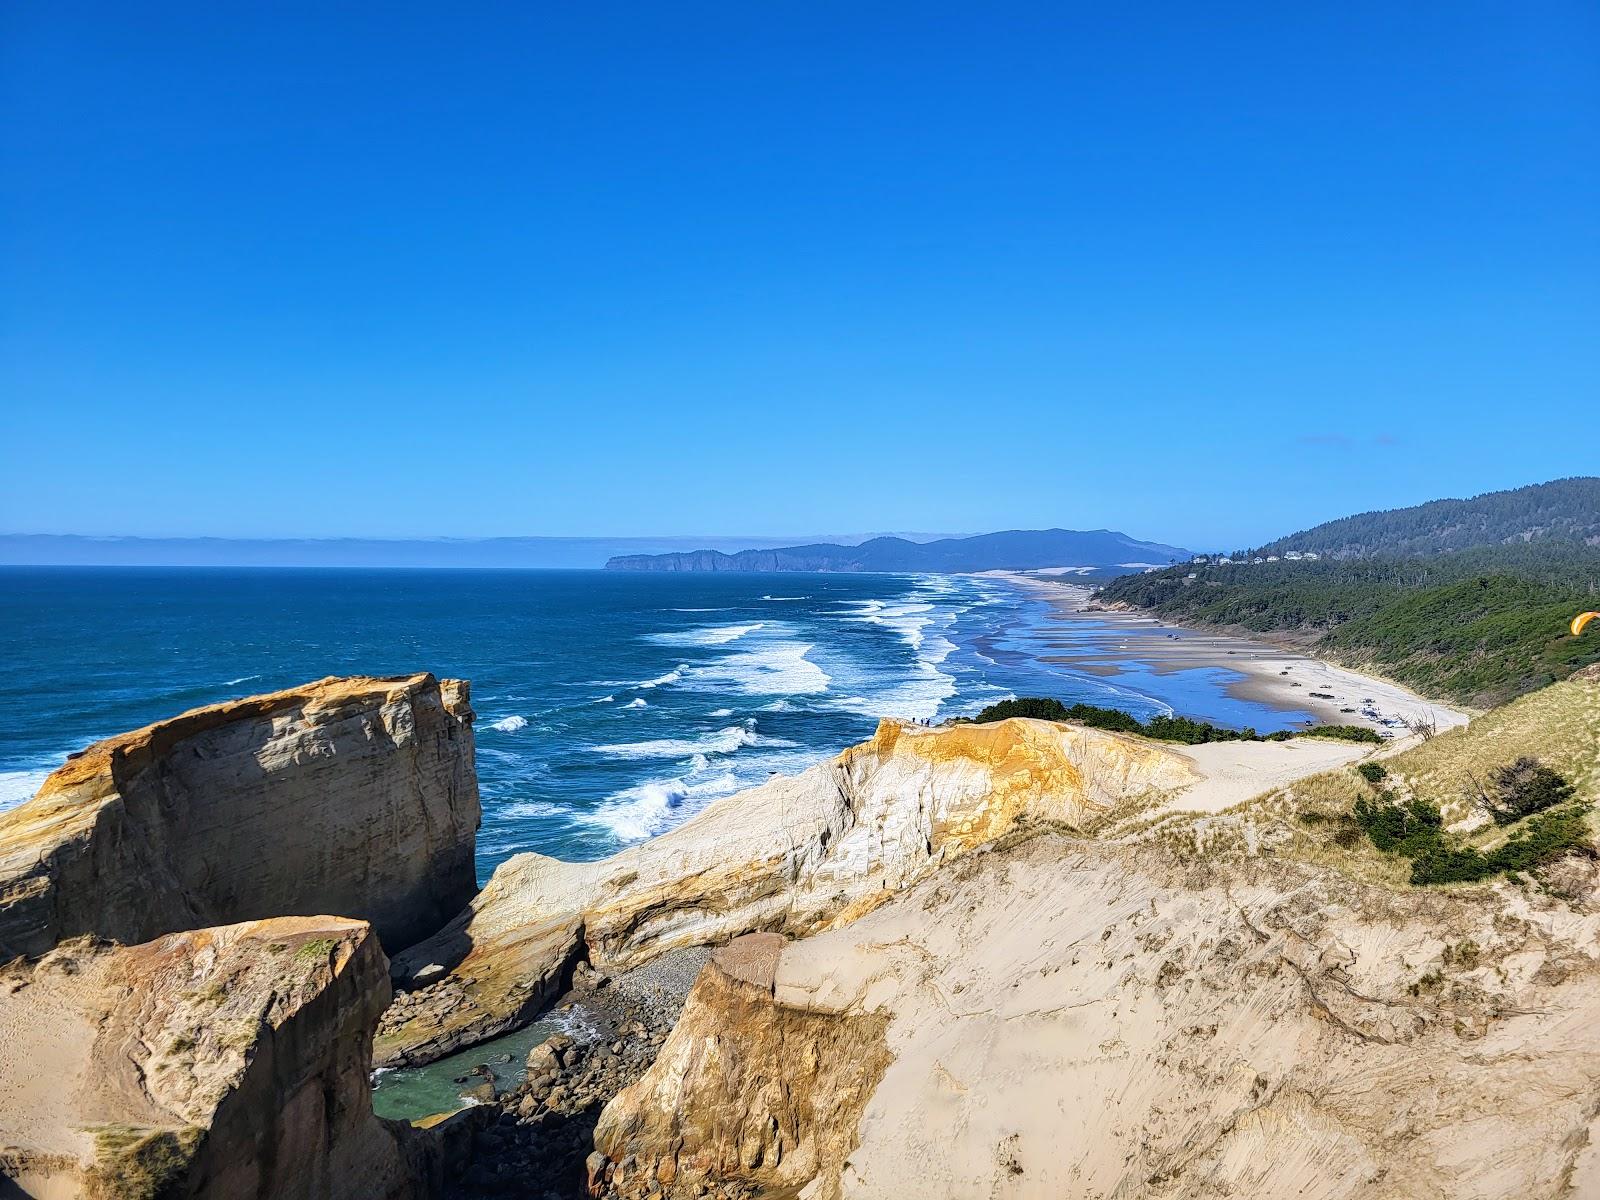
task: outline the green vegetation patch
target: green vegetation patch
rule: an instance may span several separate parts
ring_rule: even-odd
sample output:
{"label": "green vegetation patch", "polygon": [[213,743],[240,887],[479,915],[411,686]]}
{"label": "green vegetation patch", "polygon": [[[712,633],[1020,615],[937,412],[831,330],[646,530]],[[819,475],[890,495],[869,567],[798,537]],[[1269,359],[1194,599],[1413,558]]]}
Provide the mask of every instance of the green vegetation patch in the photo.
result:
{"label": "green vegetation patch", "polygon": [[1448,697],[1479,707],[1489,707],[1556,681],[1600,658],[1600,638],[1572,637],[1567,627],[1573,614],[1600,604],[1600,548],[1570,541],[1551,540],[1512,545],[1483,546],[1430,557],[1369,557],[1335,560],[1188,564],[1111,581],[1098,594],[1103,601],[1127,603],[1178,623],[1236,628],[1288,637],[1330,658],[1358,667],[1371,665],[1425,693]]}
{"label": "green vegetation patch", "polygon": [[1419,799],[1400,801],[1387,789],[1373,798],[1357,798],[1352,817],[1380,852],[1411,860],[1411,883],[1418,885],[1481,881],[1498,875],[1526,872],[1571,852],[1594,855],[1587,818],[1591,806],[1585,803],[1566,804],[1574,790],[1556,773],[1521,759],[1503,770],[1519,782],[1535,779],[1534,792],[1543,809],[1531,810],[1501,823],[1515,826],[1506,841],[1492,848],[1482,849],[1466,838],[1446,833],[1438,807]]}
{"label": "green vegetation patch", "polygon": [[337,939],[329,938],[319,938],[309,940],[303,943],[296,949],[294,957],[297,962],[309,962],[326,960],[339,944]]}
{"label": "green vegetation patch", "polygon": [[1055,721],[1071,721],[1094,728],[1140,735],[1154,739],[1185,744],[1199,744],[1228,741],[1281,741],[1300,736],[1314,736],[1361,742],[1378,743],[1382,740],[1377,733],[1364,727],[1345,725],[1320,726],[1298,731],[1282,731],[1262,736],[1252,728],[1237,730],[1178,716],[1157,716],[1143,722],[1121,710],[1079,703],[1068,706],[1054,698],[1025,697],[999,702],[984,709],[972,720],[977,723],[988,723],[1018,717]]}

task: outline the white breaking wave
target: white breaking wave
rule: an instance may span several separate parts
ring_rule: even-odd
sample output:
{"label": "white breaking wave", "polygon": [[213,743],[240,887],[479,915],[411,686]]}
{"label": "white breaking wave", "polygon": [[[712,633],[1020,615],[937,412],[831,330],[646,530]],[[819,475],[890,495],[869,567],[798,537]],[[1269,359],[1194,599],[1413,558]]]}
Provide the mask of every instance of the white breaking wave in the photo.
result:
{"label": "white breaking wave", "polygon": [[797,747],[772,738],[771,745],[790,748],[733,759],[713,760],[708,766],[703,758],[695,760],[691,768],[675,776],[650,780],[612,794],[593,812],[573,813],[573,820],[605,829],[620,841],[632,842],[651,837],[678,825],[711,803],[726,796],[768,782],[774,775],[794,775],[822,761],[828,754],[820,749]]}
{"label": "white breaking wave", "polygon": [[713,718],[725,718],[733,715],[733,710],[730,708],[720,708],[707,715]]}
{"label": "white breaking wave", "polygon": [[230,686],[262,678],[260,674],[254,674],[227,680],[221,686]]}
{"label": "white breaking wave", "polygon": [[807,596],[785,596],[763,595],[760,599],[764,601],[801,601],[811,598]]}
{"label": "white breaking wave", "polygon": [[742,725],[732,726],[692,739],[658,739],[632,743],[601,745],[594,747],[595,752],[612,757],[628,759],[689,759],[696,755],[731,754],[745,746],[760,744],[772,746],[785,746],[793,744],[780,739],[766,738],[756,732],[753,720]]}
{"label": "white breaking wave", "polygon": [[933,605],[917,599],[886,601],[885,600],[849,601],[858,610],[853,614],[846,616],[845,620],[878,625],[891,629],[915,650],[921,647],[925,627],[932,622],[927,614],[933,612]]}
{"label": "white breaking wave", "polygon": [[651,689],[676,683],[682,680],[688,668],[687,664],[680,664],[679,666],[653,679],[642,681],[631,686],[641,689]]}
{"label": "white breaking wave", "polygon": [[711,778],[697,781],[682,777],[650,781],[624,789],[611,797],[594,812],[579,814],[578,820],[604,828],[621,841],[628,842],[643,840],[663,832],[711,800],[738,790],[739,782],[731,772],[724,772]]}
{"label": "white breaking wave", "polygon": [[490,728],[507,733],[519,731],[527,727],[527,719],[519,715],[512,715],[490,723]]}
{"label": "white breaking wave", "polygon": [[831,676],[806,656],[815,648],[811,644],[798,642],[778,642],[761,648],[735,654],[690,671],[688,679],[696,685],[722,685],[753,695],[794,694],[819,694],[827,691]]}
{"label": "white breaking wave", "polygon": [[676,646],[704,646],[725,644],[739,639],[762,628],[764,623],[758,622],[752,624],[707,626],[690,630],[651,634],[645,639],[657,644]]}
{"label": "white breaking wave", "polygon": [[32,798],[39,788],[52,772],[54,768],[42,768],[0,771],[0,811],[7,810]]}
{"label": "white breaking wave", "polygon": [[641,697],[637,697],[621,707],[628,709],[641,709],[647,707],[647,702]]}

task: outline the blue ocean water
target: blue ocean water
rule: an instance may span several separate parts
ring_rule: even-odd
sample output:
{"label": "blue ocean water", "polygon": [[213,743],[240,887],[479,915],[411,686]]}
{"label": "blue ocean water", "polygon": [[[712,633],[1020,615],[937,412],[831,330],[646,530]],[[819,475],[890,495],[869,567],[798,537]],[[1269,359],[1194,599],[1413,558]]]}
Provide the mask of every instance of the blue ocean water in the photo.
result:
{"label": "blue ocean water", "polygon": [[1292,725],[1298,717],[1229,697],[1226,672],[1128,673],[1109,680],[1040,660],[1053,623],[1048,605],[996,578],[959,576],[642,574],[551,570],[250,570],[149,568],[11,568],[0,570],[0,644],[8,669],[0,679],[0,808],[25,800],[66,754],[99,739],[194,707],[335,674],[431,672],[471,679],[484,819],[479,839],[480,879],[510,855],[529,849],[569,859],[594,859],[672,827],[720,796],[809,765],[870,734],[882,716],[935,720],[966,714],[1012,694],[1043,694],[1121,707],[1142,716],[1168,711],[1268,730]]}

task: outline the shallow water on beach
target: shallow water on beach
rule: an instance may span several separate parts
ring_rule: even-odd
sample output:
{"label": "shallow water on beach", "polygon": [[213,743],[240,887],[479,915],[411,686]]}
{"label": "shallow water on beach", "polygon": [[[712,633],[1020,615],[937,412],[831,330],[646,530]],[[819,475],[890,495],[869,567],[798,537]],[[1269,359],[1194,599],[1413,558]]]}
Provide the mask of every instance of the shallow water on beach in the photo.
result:
{"label": "shallow water on beach", "polygon": [[10,669],[0,681],[0,808],[24,800],[67,753],[96,740],[194,707],[343,673],[399,674],[419,670],[472,679],[484,821],[479,840],[479,878],[511,854],[529,849],[570,859],[595,859],[677,825],[714,799],[817,762],[870,735],[880,716],[934,721],[971,713],[1006,696],[1029,694],[1121,707],[1143,718],[1164,711],[1265,731],[1299,725],[1307,717],[1228,695],[1234,673],[1214,668],[1162,672],[1156,639],[1149,664],[1125,660],[1114,677],[1041,660],[1075,638],[1094,640],[1099,622],[1081,616],[1064,623],[1045,600],[993,577],[849,575],[681,575],[572,571],[13,569],[0,570],[0,634]]}

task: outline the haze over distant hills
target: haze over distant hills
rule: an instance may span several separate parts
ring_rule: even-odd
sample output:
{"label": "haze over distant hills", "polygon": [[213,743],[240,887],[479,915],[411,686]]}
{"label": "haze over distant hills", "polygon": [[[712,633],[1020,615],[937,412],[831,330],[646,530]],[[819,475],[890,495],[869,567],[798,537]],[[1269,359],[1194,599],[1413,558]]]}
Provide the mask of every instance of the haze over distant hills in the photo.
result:
{"label": "haze over distant hills", "polygon": [[787,571],[873,572],[956,572],[1074,567],[1089,575],[1115,575],[1188,558],[1191,552],[1179,547],[1138,540],[1119,532],[1107,530],[1083,531],[1053,529],[1038,531],[1010,531],[917,543],[894,537],[875,538],[854,546],[824,543],[726,553],[709,547],[688,553],[622,555],[606,563],[609,570],[685,572],[764,572]]}
{"label": "haze over distant hills", "polygon": [[[531,537],[404,539],[356,538],[165,538],[22,534],[0,534],[0,566],[185,566],[487,568],[600,568],[614,555],[664,552],[709,546],[728,552],[785,544],[793,537],[732,536],[712,537]],[[937,533],[901,533],[894,536],[913,542],[947,537]],[[883,535],[833,535],[847,544]]]}

